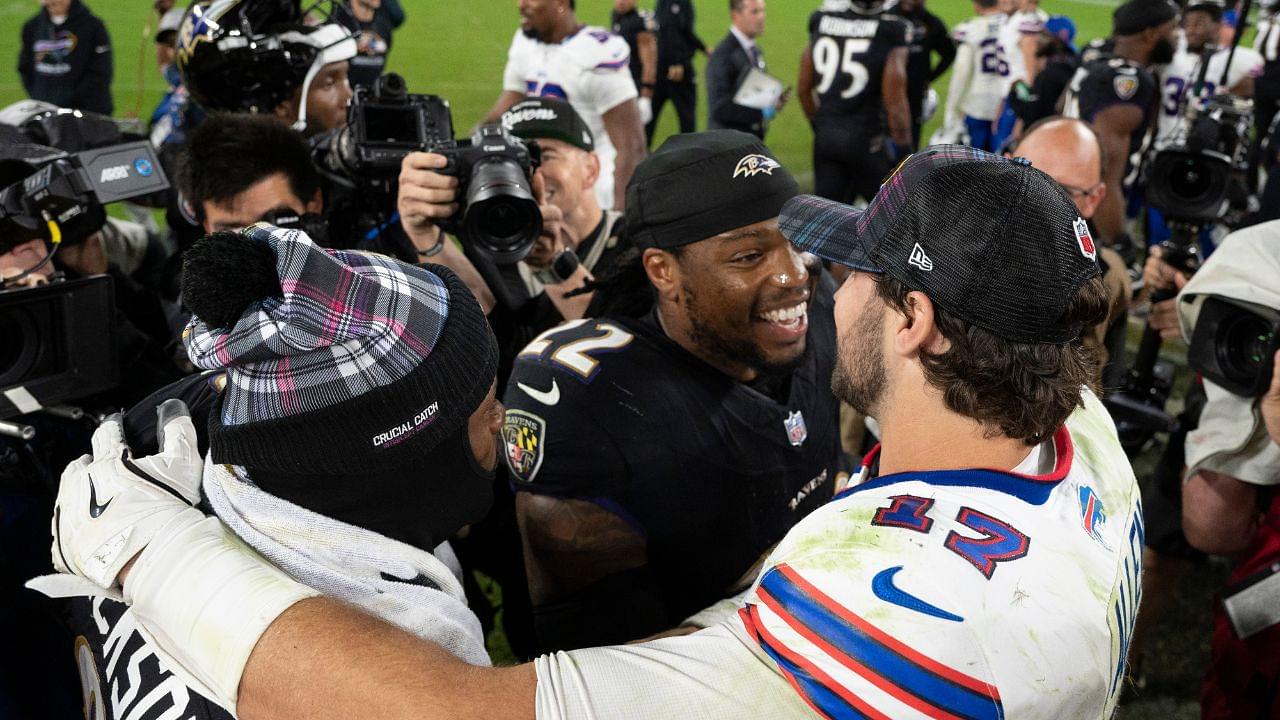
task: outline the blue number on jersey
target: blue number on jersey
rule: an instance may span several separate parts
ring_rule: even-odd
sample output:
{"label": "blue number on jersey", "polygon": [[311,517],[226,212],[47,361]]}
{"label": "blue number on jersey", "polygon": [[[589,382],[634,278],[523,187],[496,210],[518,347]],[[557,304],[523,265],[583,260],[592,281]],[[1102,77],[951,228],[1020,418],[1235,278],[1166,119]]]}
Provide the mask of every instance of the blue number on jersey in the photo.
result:
{"label": "blue number on jersey", "polygon": [[971,563],[988,579],[992,577],[997,563],[1014,560],[1025,556],[1029,549],[1029,537],[1006,523],[982,512],[963,506],[956,517],[956,521],[983,534],[984,537],[976,539],[963,536],[954,531],[950,532],[945,541],[945,546]]}
{"label": "blue number on jersey", "polygon": [[892,497],[893,502],[889,507],[879,509],[871,521],[871,525],[903,528],[922,533],[928,533],[931,529],[934,521],[925,515],[933,504],[933,500],[910,495],[898,495]]}

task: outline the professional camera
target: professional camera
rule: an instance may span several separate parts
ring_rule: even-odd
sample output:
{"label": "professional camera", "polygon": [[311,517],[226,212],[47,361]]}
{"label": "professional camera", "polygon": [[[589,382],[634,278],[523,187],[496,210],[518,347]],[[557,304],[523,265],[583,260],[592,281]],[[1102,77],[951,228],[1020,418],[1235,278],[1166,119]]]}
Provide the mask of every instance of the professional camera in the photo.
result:
{"label": "professional camera", "polygon": [[1256,397],[1267,391],[1274,371],[1274,356],[1280,345],[1280,315],[1277,311],[1218,296],[1205,297],[1190,342],[1187,358],[1191,368],[1224,389],[1244,397]]}
{"label": "professional camera", "polygon": [[1161,211],[1172,222],[1194,223],[1203,226],[1219,219],[1224,201],[1228,199],[1232,179],[1238,171],[1247,168],[1248,134],[1252,121],[1252,101],[1229,95],[1217,95],[1207,100],[1202,110],[1197,108],[1194,101],[1188,103],[1188,130],[1183,143],[1158,152],[1146,170],[1146,197],[1151,206]]}
{"label": "professional camera", "polygon": [[106,218],[104,204],[152,194],[169,188],[169,183],[149,142],[138,141],[73,153],[33,144],[14,144],[4,150],[5,159],[0,160],[0,176],[18,179],[0,190],[0,253],[37,237],[56,245],[80,242],[101,228]]}
{"label": "professional camera", "polygon": [[438,96],[409,94],[402,76],[392,73],[382,76],[372,88],[358,88],[348,109],[348,127],[312,140],[318,166],[332,174],[380,187],[392,198],[403,158],[411,152],[424,151],[444,155],[450,162],[441,172],[459,177],[459,208],[456,215],[441,224],[448,230],[457,232],[471,249],[499,263],[513,263],[523,259],[542,230],[542,219],[529,182],[541,159],[536,143],[527,143],[511,135],[499,124],[480,125],[470,139],[454,140],[449,103]]}
{"label": "professional camera", "polygon": [[31,412],[112,389],[119,383],[118,355],[116,350],[114,293],[111,277],[96,276],[79,280],[65,281],[28,289],[0,291],[0,419]]}

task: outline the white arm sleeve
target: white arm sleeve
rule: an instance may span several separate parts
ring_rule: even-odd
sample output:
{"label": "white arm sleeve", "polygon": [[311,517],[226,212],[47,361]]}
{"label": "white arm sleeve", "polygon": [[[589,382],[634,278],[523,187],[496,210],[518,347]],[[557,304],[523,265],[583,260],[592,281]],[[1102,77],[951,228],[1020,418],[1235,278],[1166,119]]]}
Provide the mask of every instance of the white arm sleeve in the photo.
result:
{"label": "white arm sleeve", "polygon": [[508,56],[503,75],[503,91],[526,92],[526,82],[520,65],[518,47],[520,39],[518,30],[508,51]]}
{"label": "white arm sleeve", "polygon": [[958,45],[948,90],[944,120],[944,125],[948,127],[958,126],[962,120],[959,109],[969,85],[973,69],[973,47],[967,43],[962,42]]}
{"label": "white arm sleeve", "polygon": [[538,679],[536,702],[538,720],[609,720],[631,718],[739,719],[753,717],[781,720],[815,717],[811,709],[778,672],[775,664],[747,637],[737,616],[715,626],[687,636],[666,638],[642,644],[560,652],[538,658],[535,662]]}

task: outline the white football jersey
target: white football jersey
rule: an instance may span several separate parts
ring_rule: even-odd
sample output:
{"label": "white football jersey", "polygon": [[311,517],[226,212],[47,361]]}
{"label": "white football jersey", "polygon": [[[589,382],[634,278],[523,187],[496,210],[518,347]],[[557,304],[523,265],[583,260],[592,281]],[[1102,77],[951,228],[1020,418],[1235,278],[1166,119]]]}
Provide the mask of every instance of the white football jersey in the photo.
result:
{"label": "white football jersey", "polygon": [[[1160,74],[1161,98],[1155,149],[1162,149],[1181,140],[1185,106],[1201,70],[1201,55],[1182,49]],[[1258,77],[1262,74],[1264,63],[1263,55],[1245,46],[1236,47],[1225,89],[1219,86],[1226,64],[1228,49],[1219,49],[1211,55],[1201,97],[1208,98],[1220,91],[1224,92],[1249,77]]]}
{"label": "white football jersey", "polygon": [[602,116],[612,108],[639,96],[629,69],[630,51],[625,40],[602,28],[585,26],[559,43],[544,43],[526,36],[518,29],[510,46],[504,76],[504,90],[519,92],[531,96],[555,97],[568,101],[588,125],[593,136],[595,150],[601,162],[601,172],[596,184],[597,195],[603,208],[612,208],[615,149],[605,129]]}
{"label": "white football jersey", "polygon": [[1000,31],[999,37],[1009,68],[1009,73],[1006,84],[1006,94],[1010,86],[1018,79],[1025,81],[1028,76],[1024,58],[1019,44],[1024,35],[1038,36],[1049,17],[1046,12],[1038,9],[1016,12],[1009,16]]}
{"label": "white football jersey", "polygon": [[826,717],[1109,718],[1118,697],[1139,600],[1143,536],[1139,490],[1109,415],[1096,397],[1086,391],[1086,406],[1014,471],[974,470],[908,473],[856,479],[848,490],[797,524],[779,544],[740,613],[744,625],[813,708]]}
{"label": "white football jersey", "polygon": [[959,107],[965,115],[979,119],[992,120],[996,118],[1007,91],[1010,68],[1005,51],[1000,42],[1000,33],[1007,16],[1001,12],[989,15],[974,17],[956,26],[952,33],[956,42],[970,46],[974,63],[972,76]]}

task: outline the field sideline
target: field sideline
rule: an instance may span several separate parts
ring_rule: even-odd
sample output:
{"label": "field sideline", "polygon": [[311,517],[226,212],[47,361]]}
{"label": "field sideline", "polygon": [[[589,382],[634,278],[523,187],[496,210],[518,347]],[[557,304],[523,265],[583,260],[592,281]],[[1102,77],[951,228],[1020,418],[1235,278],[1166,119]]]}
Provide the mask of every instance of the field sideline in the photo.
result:
{"label": "field sideline", "polygon": [[[452,103],[456,127],[468,128],[485,113],[497,96],[507,48],[518,23],[516,0],[471,0],[445,3],[438,0],[402,0],[408,19],[395,36],[388,68],[405,76],[412,92],[440,94]],[[116,70],[112,87],[117,115],[130,114],[136,106],[140,115],[147,118],[165,89],[155,68],[151,32],[143,34],[143,26],[155,24],[148,0],[88,0],[89,7],[106,22],[115,46]],[[794,83],[800,54],[805,46],[807,16],[819,3],[815,0],[773,0],[769,2],[766,34],[760,40],[770,71],[789,83]],[[794,99],[772,124],[766,141],[806,187],[811,187],[810,131]],[[0,0],[0,57],[8,69],[0,75],[0,107],[25,97],[16,72],[21,24],[38,10],[37,0]],[[1080,28],[1079,42],[1108,33],[1113,0],[1047,0],[1040,6],[1052,14],[1070,14]],[[696,0],[698,33],[712,48],[728,29],[728,0]],[[928,6],[951,26],[972,14],[971,4],[964,0],[931,0]],[[587,24],[607,25],[612,5],[608,0],[578,0],[578,17]],[[677,130],[673,108],[667,108],[659,126],[658,139]],[[698,124],[705,127],[707,106],[700,89]],[[933,87],[945,95],[947,79],[942,77]],[[700,78],[706,60],[701,55],[696,62]],[[652,0],[640,0],[641,7],[652,7]],[[936,127],[936,121],[926,128],[925,137]]]}

